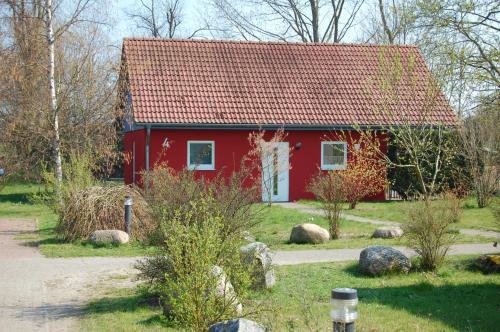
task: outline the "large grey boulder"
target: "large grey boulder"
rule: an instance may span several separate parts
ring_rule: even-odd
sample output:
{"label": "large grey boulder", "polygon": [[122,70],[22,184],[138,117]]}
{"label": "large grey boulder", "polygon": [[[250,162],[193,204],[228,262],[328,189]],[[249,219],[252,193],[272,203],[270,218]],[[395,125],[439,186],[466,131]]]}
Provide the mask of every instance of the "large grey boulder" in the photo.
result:
{"label": "large grey boulder", "polygon": [[372,236],[374,238],[398,238],[403,236],[403,230],[399,227],[380,227],[382,228],[377,228],[374,232]]}
{"label": "large grey boulder", "polygon": [[253,288],[271,288],[275,283],[275,275],[272,263],[272,258],[270,250],[264,243],[258,242],[254,242],[240,248],[240,256],[243,263],[247,265],[252,273],[253,279]]}
{"label": "large grey boulder", "polygon": [[291,232],[290,239],[290,243],[307,244],[316,244],[323,243],[329,240],[330,236],[329,232],[325,229],[315,224],[309,223],[305,223],[294,226]]}
{"label": "large grey boulder", "polygon": [[127,233],[120,230],[95,230],[90,237],[90,241],[95,244],[124,244],[129,242],[129,236]]}
{"label": "large grey boulder", "polygon": [[242,305],[239,301],[232,285],[229,279],[226,274],[221,267],[215,265],[212,269],[212,274],[217,278],[217,282],[215,290],[216,294],[227,301],[227,305],[233,306],[237,314],[241,315],[243,310]]}
{"label": "large grey boulder", "polygon": [[235,319],[227,321],[220,322],[213,325],[209,328],[208,332],[264,332],[266,331],[265,327],[251,320],[241,318],[239,319]]}
{"label": "large grey boulder", "polygon": [[360,253],[359,264],[359,268],[363,273],[374,276],[393,273],[405,273],[409,272],[411,265],[410,259],[401,252],[391,247],[377,246],[372,246],[365,249]]}

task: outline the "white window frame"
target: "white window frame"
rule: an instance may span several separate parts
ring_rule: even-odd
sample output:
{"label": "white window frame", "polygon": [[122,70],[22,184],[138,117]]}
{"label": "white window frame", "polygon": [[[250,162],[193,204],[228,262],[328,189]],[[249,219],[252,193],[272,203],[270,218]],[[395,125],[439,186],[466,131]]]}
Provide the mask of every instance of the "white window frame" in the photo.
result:
{"label": "white window frame", "polygon": [[[345,170],[347,167],[347,142],[343,141],[325,141],[321,142],[321,169],[324,170]],[[331,144],[335,144],[337,145],[342,144],[344,147],[344,163],[341,165],[324,164],[324,146],[329,145],[333,145]]]}
{"label": "white window frame", "polygon": [[[187,143],[187,166],[189,170],[215,170],[215,141],[209,141],[203,140],[205,141],[195,140],[188,140]],[[211,164],[209,165],[199,165],[191,164],[190,157],[190,147],[191,143],[211,144],[211,150],[212,154],[211,159]]]}

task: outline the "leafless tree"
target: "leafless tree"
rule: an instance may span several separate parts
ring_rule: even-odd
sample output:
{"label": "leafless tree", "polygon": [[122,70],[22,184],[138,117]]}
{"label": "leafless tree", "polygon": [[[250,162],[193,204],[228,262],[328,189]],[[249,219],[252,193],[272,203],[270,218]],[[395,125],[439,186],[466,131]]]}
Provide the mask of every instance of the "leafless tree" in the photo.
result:
{"label": "leafless tree", "polygon": [[415,21],[414,14],[415,1],[385,0],[377,0],[376,3],[371,3],[372,7],[372,15],[368,20],[368,27],[365,23],[365,37],[363,41],[387,44],[405,44],[409,42],[415,42],[415,39],[411,32],[416,28],[414,27]]}
{"label": "leafless tree", "polygon": [[[373,107],[373,113],[377,114],[379,123],[385,123],[393,141],[405,152],[405,157],[396,161],[379,148],[380,155],[390,167],[409,168],[416,176],[419,186],[418,190],[425,200],[431,199],[439,190],[441,185],[439,176],[445,164],[456,154],[456,144],[445,136],[459,123],[447,122],[435,116],[446,110],[447,105],[442,97],[439,85],[431,75],[421,75],[418,68],[424,64],[417,59],[415,55],[404,55],[394,48],[381,48],[379,56],[379,71],[377,76],[367,82],[366,93],[371,96],[371,103]],[[367,135],[364,131],[360,129],[360,135]]]}
{"label": "leafless tree", "polygon": [[[12,172],[17,172],[27,178],[36,179],[44,165],[54,165],[55,175],[62,176],[62,163],[71,151],[88,149],[104,160],[114,154],[117,132],[115,127],[116,113],[111,105],[114,88],[114,60],[117,56],[108,46],[110,42],[105,37],[100,23],[96,22],[96,15],[87,15],[86,10],[92,10],[90,1],[67,3],[44,1],[9,0],[0,2],[4,32],[7,37],[2,45],[6,48],[0,53],[0,72],[2,76],[0,87],[0,96],[3,102],[0,114],[0,129],[2,133],[0,162]],[[47,8],[60,10],[58,18],[50,17]]]}
{"label": "leafless tree", "polygon": [[417,15],[419,16],[420,24],[443,36],[455,36],[454,42],[467,47],[466,52],[462,55],[468,66],[475,69],[475,73],[486,85],[478,86],[479,90],[486,88],[496,91],[500,85],[500,74],[498,50],[500,46],[499,34],[500,30],[500,2],[492,0],[446,0],[444,1],[432,1],[419,3]]}
{"label": "leafless tree", "polygon": [[[443,175],[443,169],[458,153],[456,140],[448,139],[459,123],[445,113],[449,111],[436,80],[429,74],[422,75],[422,66],[426,66],[416,55],[406,54],[393,47],[381,47],[379,59],[379,71],[367,84],[367,92],[371,97],[370,103],[373,107],[373,113],[379,116],[378,122],[384,124],[392,140],[403,152],[401,158],[391,158],[383,149],[379,149],[379,155],[389,167],[405,168],[410,170],[410,174],[414,174],[418,185],[416,198],[420,201],[409,211],[408,222],[404,228],[409,240],[409,244],[420,256],[422,269],[435,270],[442,262],[453,239],[449,232],[450,226],[457,218],[457,200],[444,197],[440,200],[434,200],[445,187],[448,178]],[[359,130],[360,135],[366,135],[364,130]]]}
{"label": "leafless tree", "polygon": [[181,0],[140,0],[139,5],[131,10],[127,11],[128,16],[135,21],[136,27],[140,30],[145,31],[150,37],[160,38],[164,37],[169,38],[173,38],[178,31],[178,27],[182,22],[182,5]]}
{"label": "leafless tree", "polygon": [[475,192],[478,207],[482,208],[488,206],[494,194],[500,187],[500,113],[497,102],[494,107],[487,107],[472,115],[465,119],[461,131],[463,142],[463,149],[461,150],[466,159],[472,182],[472,186]]}
{"label": "leafless tree", "polygon": [[46,14],[45,15],[46,34],[48,50],[48,76],[50,100],[50,107],[53,119],[53,128],[54,136],[53,140],[54,162],[54,166],[56,178],[56,193],[58,197],[60,195],[62,179],[63,178],[62,169],[61,146],[59,126],[59,118],[57,101],[55,75],[55,53],[54,49],[55,37],[53,27],[53,11],[52,0],[46,0],[45,7]]}
{"label": "leafless tree", "polygon": [[310,42],[321,43],[342,41],[349,31],[356,23],[356,17],[365,0],[346,1],[342,0],[311,0],[307,1],[291,0],[240,0],[236,1],[224,0],[210,0],[216,14],[227,26],[233,33],[247,40],[264,40],[269,39],[287,41],[299,40],[303,42]]}

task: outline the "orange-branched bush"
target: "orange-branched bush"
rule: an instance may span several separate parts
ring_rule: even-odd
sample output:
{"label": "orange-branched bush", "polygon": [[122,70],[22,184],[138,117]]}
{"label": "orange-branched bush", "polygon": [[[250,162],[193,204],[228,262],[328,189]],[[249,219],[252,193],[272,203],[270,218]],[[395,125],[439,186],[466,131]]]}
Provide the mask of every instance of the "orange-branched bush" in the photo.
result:
{"label": "orange-branched bush", "polygon": [[[349,204],[351,209],[354,209],[357,203],[362,199],[383,191],[387,183],[386,176],[386,166],[383,159],[380,158],[380,142],[374,133],[367,133],[356,139],[344,138],[345,141],[350,141],[351,144],[348,145],[348,164],[345,170],[338,171],[343,183],[342,188],[346,200]],[[351,136],[343,134],[341,136]]]}

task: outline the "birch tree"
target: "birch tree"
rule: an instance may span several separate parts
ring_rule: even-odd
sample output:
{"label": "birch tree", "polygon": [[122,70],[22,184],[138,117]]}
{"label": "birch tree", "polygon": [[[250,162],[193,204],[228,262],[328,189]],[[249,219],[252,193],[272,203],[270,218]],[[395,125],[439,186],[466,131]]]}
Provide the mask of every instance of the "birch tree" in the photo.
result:
{"label": "birch tree", "polygon": [[[2,133],[0,161],[10,174],[15,173],[29,180],[39,180],[40,171],[47,165],[56,172],[55,147],[59,147],[58,154],[64,168],[64,160],[72,153],[92,152],[100,166],[108,166],[117,156],[116,142],[118,135],[115,124],[119,112],[113,108],[113,93],[118,52],[111,47],[103,26],[101,14],[96,14],[92,2],[50,3],[45,1],[13,0],[0,0],[0,18],[5,36],[0,54],[0,72],[3,78],[0,82],[0,97],[2,101],[0,116],[0,129]],[[48,3],[52,9],[52,18],[48,20]],[[52,38],[48,32],[48,21],[52,23]],[[58,124],[57,133],[54,129],[54,119]]]}
{"label": "birch tree", "polygon": [[56,194],[59,198],[61,191],[61,185],[63,176],[62,169],[61,146],[59,128],[59,120],[57,100],[55,76],[55,54],[54,47],[55,39],[53,27],[53,15],[52,0],[46,0],[45,8],[46,12],[45,20],[48,55],[48,77],[50,101],[50,109],[52,114],[53,122],[54,139],[53,140],[54,162],[54,167],[56,178]]}
{"label": "birch tree", "polygon": [[56,196],[60,197],[63,175],[61,151],[61,144],[59,122],[59,107],[57,97],[57,89],[55,77],[55,70],[56,66],[55,59],[55,46],[56,38],[60,38],[70,27],[78,23],[89,21],[89,19],[83,17],[83,13],[94,3],[90,0],[78,0],[73,9],[72,13],[55,32],[54,27],[54,10],[52,0],[45,0],[45,15],[44,19],[46,28],[46,35],[48,55],[48,78],[50,105],[50,109],[53,127],[53,138],[54,168],[56,183]]}

